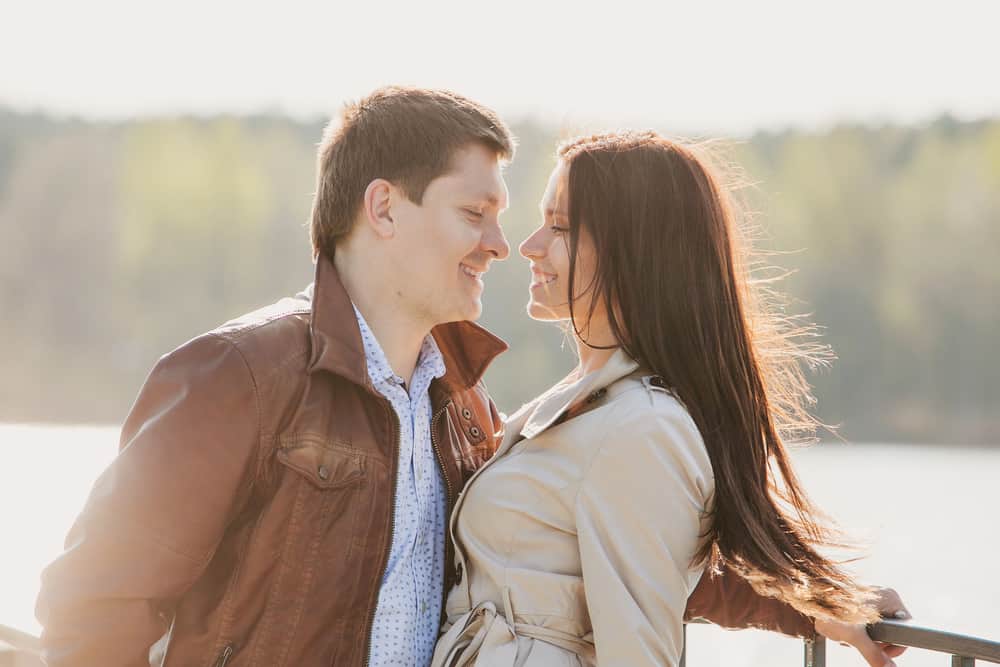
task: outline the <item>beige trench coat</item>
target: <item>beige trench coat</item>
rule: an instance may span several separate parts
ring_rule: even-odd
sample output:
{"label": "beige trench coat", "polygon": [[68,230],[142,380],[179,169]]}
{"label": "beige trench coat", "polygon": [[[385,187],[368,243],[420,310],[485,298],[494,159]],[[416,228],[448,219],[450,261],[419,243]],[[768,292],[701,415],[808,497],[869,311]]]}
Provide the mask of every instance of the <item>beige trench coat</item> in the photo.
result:
{"label": "beige trench coat", "polygon": [[[617,351],[604,367],[578,380],[571,376],[509,418],[498,454],[472,477],[459,499],[449,524],[462,577],[447,597],[447,621],[432,662],[433,667],[471,665],[490,667],[584,665],[643,667],[678,664],[683,647],[682,626],[686,603],[703,570],[690,564],[705,528],[714,488],[711,465],[700,434],[684,406],[667,391],[656,387],[623,352]],[[560,423],[559,418],[568,408],[582,403],[587,411]]]}

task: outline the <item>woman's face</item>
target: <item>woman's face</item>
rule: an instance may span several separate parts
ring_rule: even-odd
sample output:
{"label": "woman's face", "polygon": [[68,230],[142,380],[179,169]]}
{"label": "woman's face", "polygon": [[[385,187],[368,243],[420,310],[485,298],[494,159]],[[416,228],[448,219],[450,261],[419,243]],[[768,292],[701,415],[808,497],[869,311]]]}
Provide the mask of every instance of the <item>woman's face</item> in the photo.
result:
{"label": "woman's face", "polygon": [[[519,246],[520,254],[531,261],[531,281],[529,292],[528,314],[535,320],[567,320],[571,317],[567,299],[570,261],[568,203],[568,166],[561,160],[552,172],[540,205],[542,216],[541,225]],[[581,229],[577,252],[573,309],[578,330],[584,328],[584,321],[590,309],[593,291],[590,287],[595,271],[595,253],[592,239],[585,229]],[[602,314],[600,308],[595,311],[595,318]]]}

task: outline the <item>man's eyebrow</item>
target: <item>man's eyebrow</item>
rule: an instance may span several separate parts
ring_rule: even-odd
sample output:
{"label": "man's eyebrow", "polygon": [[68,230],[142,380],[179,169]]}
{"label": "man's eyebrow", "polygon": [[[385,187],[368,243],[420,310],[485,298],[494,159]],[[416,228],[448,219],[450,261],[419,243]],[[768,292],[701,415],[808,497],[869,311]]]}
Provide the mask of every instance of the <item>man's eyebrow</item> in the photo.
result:
{"label": "man's eyebrow", "polygon": [[495,207],[499,207],[500,202],[500,198],[494,193],[490,192],[484,192],[472,197],[473,200],[485,202],[490,205]]}
{"label": "man's eyebrow", "polygon": [[502,212],[508,210],[510,206],[509,199],[505,195],[498,195],[492,192],[487,192],[480,195],[479,200],[484,201],[490,206],[497,209]]}

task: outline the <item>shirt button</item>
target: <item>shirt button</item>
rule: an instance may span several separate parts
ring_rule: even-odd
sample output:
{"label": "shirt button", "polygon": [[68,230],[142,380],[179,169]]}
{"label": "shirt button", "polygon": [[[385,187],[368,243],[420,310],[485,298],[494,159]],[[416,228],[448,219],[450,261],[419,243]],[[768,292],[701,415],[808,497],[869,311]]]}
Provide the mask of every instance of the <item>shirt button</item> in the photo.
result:
{"label": "shirt button", "polygon": [[329,469],[324,465],[320,465],[318,468],[317,473],[320,479],[325,481],[329,479],[330,475]]}
{"label": "shirt button", "polygon": [[473,438],[477,438],[480,436],[481,432],[479,428],[473,425],[470,429],[470,434]]}
{"label": "shirt button", "polygon": [[463,408],[462,411],[462,416],[467,420],[471,419],[472,414],[470,410],[467,408]]}

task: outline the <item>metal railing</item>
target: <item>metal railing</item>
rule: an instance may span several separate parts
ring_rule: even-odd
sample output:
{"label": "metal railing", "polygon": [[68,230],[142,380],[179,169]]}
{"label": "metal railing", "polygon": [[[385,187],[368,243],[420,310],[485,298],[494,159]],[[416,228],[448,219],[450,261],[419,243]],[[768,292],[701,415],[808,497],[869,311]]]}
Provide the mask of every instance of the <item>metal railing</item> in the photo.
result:
{"label": "metal railing", "polygon": [[42,665],[40,657],[40,641],[36,636],[0,624],[0,667],[5,667],[9,665],[15,667]]}
{"label": "metal railing", "polygon": [[[949,655],[951,659],[951,667],[974,667],[976,659],[1000,665],[1000,642],[934,629],[921,627],[908,622],[889,620],[884,620],[868,627],[868,634],[875,641],[937,652]],[[813,639],[803,639],[804,647],[803,667],[826,667],[826,639],[820,635]],[[686,625],[684,636],[685,646],[679,667],[685,667],[687,642]],[[697,619],[694,623],[707,623]]]}
{"label": "metal railing", "polygon": [[[950,655],[952,667],[973,667],[976,660],[1000,664],[1000,642],[917,626],[908,622],[886,620],[868,627],[868,634],[876,641],[932,651]],[[6,643],[26,656],[38,657],[40,644],[38,637],[0,624],[0,644]],[[804,639],[804,667],[826,667],[826,639],[819,636],[815,639]],[[679,667],[685,667],[686,653],[686,629],[685,625],[685,648]],[[693,621],[700,624],[704,621]]]}

